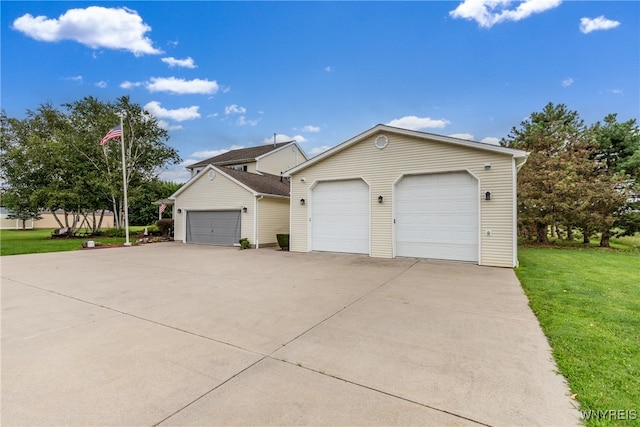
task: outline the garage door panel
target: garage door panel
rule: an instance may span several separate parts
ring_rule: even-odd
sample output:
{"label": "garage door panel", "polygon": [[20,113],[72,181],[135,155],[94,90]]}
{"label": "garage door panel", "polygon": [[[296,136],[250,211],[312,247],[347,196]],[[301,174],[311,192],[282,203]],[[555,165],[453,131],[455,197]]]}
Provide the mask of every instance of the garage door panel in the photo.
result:
{"label": "garage door panel", "polygon": [[478,200],[477,181],[469,174],[465,172],[409,176],[405,177],[397,184],[395,197],[396,227],[396,255],[401,256],[472,261],[478,261]]}
{"label": "garage door panel", "polygon": [[367,184],[361,180],[323,182],[316,185],[312,192],[312,213],[311,218],[312,230],[311,234],[312,242],[312,250],[353,253],[369,253],[369,192]]}
{"label": "garage door panel", "polygon": [[226,246],[233,246],[239,242],[241,230],[241,216],[240,211],[193,211],[187,212],[186,243],[195,243]]}

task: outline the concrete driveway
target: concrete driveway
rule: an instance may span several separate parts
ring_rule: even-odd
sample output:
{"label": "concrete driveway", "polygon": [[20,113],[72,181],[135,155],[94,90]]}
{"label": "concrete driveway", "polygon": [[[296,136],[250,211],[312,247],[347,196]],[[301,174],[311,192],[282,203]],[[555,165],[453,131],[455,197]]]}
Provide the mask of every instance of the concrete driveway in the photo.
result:
{"label": "concrete driveway", "polygon": [[546,341],[512,270],[455,263],[408,259],[382,260],[364,256],[320,253],[300,254],[269,250],[246,250],[167,243],[135,247],[2,257],[2,425],[548,425],[577,425],[578,415],[562,377],[558,376]]}

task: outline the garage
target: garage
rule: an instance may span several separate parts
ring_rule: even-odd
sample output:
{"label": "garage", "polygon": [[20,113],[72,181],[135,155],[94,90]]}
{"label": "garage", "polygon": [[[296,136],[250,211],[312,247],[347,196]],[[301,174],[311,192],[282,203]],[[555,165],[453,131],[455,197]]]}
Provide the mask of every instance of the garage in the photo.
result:
{"label": "garage", "polygon": [[468,172],[453,172],[405,176],[397,183],[395,199],[396,256],[468,261],[478,262],[478,225],[479,221],[478,212],[478,181]]}
{"label": "garage", "polygon": [[369,254],[369,186],[361,179],[324,182],[319,182],[312,190],[311,230],[312,240],[312,250],[338,252]]}
{"label": "garage", "polygon": [[225,211],[191,211],[187,212],[186,221],[186,243],[193,243],[226,246],[232,246],[239,243],[241,232],[241,212],[238,210],[229,210]]}
{"label": "garage", "polygon": [[300,201],[290,205],[290,251],[305,252],[315,250],[362,253],[374,257],[386,258],[403,257],[450,260],[511,268],[517,266],[517,172],[526,162],[529,153],[496,145],[379,124],[341,143],[288,171],[291,185],[291,200]]}

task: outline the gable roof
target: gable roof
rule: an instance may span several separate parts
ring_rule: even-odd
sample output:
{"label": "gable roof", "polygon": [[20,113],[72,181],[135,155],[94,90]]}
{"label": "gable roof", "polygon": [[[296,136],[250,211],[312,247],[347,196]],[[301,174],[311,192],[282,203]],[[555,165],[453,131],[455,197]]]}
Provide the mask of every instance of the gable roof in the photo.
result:
{"label": "gable roof", "polygon": [[240,182],[258,194],[281,196],[289,197],[290,189],[290,181],[286,178],[266,173],[259,174],[255,173],[234,170],[229,168],[216,168],[216,169]]}
{"label": "gable roof", "polygon": [[180,194],[190,187],[193,183],[207,175],[208,171],[212,170],[225,176],[256,196],[262,195],[266,196],[283,197],[289,198],[290,182],[287,178],[282,177],[265,173],[258,174],[249,172],[239,171],[224,167],[217,167],[213,165],[207,165],[203,170],[189,180],[186,184],[182,186],[173,194],[169,198],[173,200]]}
{"label": "gable roof", "polygon": [[193,164],[185,167],[190,169],[198,167],[203,167],[210,164],[217,165],[240,163],[254,161],[258,158],[268,153],[279,149],[291,144],[295,144],[295,141],[288,141],[275,144],[270,144],[234,150],[229,151],[224,153]]}
{"label": "gable roof", "polygon": [[526,151],[519,150],[478,142],[440,135],[417,131],[394,127],[382,124],[378,124],[362,133],[338,145],[303,163],[287,171],[285,176],[290,176],[327,158],[332,156],[349,147],[379,132],[385,132],[414,137],[422,139],[482,150],[508,155],[516,159],[516,164],[518,168],[524,164],[528,155]]}

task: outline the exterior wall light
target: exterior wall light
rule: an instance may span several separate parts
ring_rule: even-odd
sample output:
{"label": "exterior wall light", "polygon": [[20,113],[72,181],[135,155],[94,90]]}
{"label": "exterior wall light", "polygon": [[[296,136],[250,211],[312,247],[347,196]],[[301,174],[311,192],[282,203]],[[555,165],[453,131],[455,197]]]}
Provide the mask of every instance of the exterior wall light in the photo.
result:
{"label": "exterior wall light", "polygon": [[245,206],[243,206],[242,211],[245,213],[247,213],[248,208]]}
{"label": "exterior wall light", "polygon": [[378,198],[378,203],[383,203],[384,199],[385,198],[381,195],[379,195]]}
{"label": "exterior wall light", "polygon": [[177,211],[177,213],[182,213],[182,209],[180,208],[178,208]]}
{"label": "exterior wall light", "polygon": [[300,205],[303,206],[307,203],[306,202],[304,198],[303,198],[301,199],[300,200]]}
{"label": "exterior wall light", "polygon": [[489,201],[490,199],[491,201],[491,192],[489,191],[488,190],[485,194],[485,200]]}

